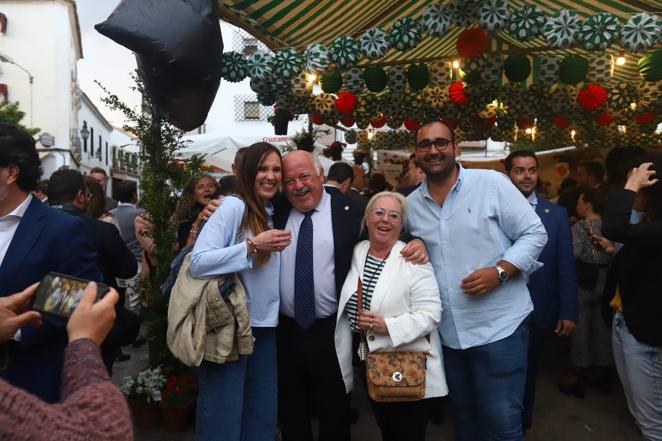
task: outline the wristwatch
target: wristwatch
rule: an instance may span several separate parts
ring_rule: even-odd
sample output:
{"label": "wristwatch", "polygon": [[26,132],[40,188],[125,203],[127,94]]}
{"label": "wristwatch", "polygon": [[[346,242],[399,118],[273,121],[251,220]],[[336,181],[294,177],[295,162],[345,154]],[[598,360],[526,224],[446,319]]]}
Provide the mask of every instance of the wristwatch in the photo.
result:
{"label": "wristwatch", "polygon": [[509,278],[509,274],[504,268],[499,265],[495,265],[495,267],[498,273],[498,277],[500,281],[501,284],[505,283]]}

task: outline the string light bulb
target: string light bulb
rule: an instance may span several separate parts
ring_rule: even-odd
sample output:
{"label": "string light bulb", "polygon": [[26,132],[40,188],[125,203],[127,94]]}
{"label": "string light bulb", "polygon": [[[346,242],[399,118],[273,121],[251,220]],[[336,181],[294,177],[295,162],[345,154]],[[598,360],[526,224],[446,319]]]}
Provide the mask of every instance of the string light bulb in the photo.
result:
{"label": "string light bulb", "polygon": [[306,80],[309,85],[313,85],[317,80],[317,74],[315,73],[307,73],[306,76]]}
{"label": "string light bulb", "polygon": [[571,130],[570,135],[571,133],[571,138],[574,143],[576,135],[576,130],[572,129],[574,130]]}
{"label": "string light bulb", "polygon": [[455,69],[459,69],[460,67],[460,60],[454,60],[452,63],[452,67]]}
{"label": "string light bulb", "polygon": [[622,52],[616,59],[616,65],[621,66],[622,66],[626,63],[626,59],[624,54]]}

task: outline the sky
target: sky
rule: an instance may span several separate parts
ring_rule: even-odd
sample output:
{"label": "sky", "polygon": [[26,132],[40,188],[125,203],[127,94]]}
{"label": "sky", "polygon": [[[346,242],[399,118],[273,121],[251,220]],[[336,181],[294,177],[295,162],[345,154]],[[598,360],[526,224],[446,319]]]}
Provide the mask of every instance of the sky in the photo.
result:
{"label": "sky", "polygon": [[77,6],[83,50],[83,59],[78,62],[78,76],[81,89],[85,92],[99,110],[113,126],[120,127],[124,124],[122,113],[110,111],[99,99],[105,94],[95,82],[97,81],[127,104],[136,109],[140,106],[141,98],[139,94],[131,90],[132,80],[130,76],[136,67],[135,57],[131,51],[100,34],[94,29],[94,25],[105,20],[120,2],[120,0],[74,0]]}

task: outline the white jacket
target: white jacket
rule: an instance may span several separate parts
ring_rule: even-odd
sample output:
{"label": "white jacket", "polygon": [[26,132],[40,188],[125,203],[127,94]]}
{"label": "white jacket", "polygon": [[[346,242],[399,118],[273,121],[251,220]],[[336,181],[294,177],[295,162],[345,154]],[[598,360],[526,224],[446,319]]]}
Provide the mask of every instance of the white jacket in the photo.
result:
{"label": "white jacket", "polygon": [[[443,365],[440,337],[437,328],[440,322],[442,308],[438,286],[431,265],[416,265],[406,262],[400,253],[405,244],[399,240],[394,246],[384,265],[372,296],[370,310],[378,313],[384,317],[390,335],[367,331],[367,342],[370,351],[384,352],[399,351],[408,352],[427,351],[431,354],[427,358],[425,398],[448,395],[448,390]],[[353,390],[352,345],[352,333],[345,308],[349,299],[357,290],[358,277],[362,277],[366,257],[369,250],[369,241],[363,241],[356,245],[353,254],[352,265],[342,289],[339,304],[335,334],[336,351],[347,392]],[[430,333],[430,342],[425,338]]]}

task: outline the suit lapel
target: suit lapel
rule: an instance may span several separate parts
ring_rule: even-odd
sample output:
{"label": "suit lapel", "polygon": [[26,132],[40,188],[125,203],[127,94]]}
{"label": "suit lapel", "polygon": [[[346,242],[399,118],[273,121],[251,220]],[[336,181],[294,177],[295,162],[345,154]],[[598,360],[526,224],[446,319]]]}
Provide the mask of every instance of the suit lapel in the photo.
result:
{"label": "suit lapel", "polygon": [[44,227],[43,219],[47,214],[47,208],[37,199],[33,198],[20,222],[9,246],[0,270],[0,280],[19,271],[23,262],[41,234]]}

